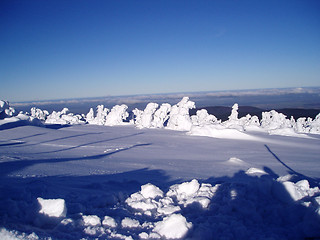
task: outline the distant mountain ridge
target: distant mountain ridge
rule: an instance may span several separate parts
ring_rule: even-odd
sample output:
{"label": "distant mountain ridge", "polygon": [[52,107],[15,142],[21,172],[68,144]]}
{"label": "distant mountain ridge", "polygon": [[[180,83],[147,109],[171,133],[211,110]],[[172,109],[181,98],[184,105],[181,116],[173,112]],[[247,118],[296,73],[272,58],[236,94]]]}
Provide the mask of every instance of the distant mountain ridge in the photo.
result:
{"label": "distant mountain ridge", "polygon": [[[320,113],[320,109],[311,109],[289,108],[282,108],[280,109],[274,109],[276,111],[285,115],[289,118],[293,116],[295,120],[301,117],[310,117],[313,119]],[[211,114],[224,121],[227,120],[231,112],[232,107],[218,106],[208,106],[206,107],[202,107],[190,110],[190,115],[195,115],[197,110],[205,109],[207,110],[209,114]],[[255,107],[249,106],[239,106],[238,112],[239,114],[239,118],[240,118],[249,114],[252,116],[255,115],[259,117],[260,120],[262,116],[262,112],[264,112],[272,110],[272,109],[263,109]]]}

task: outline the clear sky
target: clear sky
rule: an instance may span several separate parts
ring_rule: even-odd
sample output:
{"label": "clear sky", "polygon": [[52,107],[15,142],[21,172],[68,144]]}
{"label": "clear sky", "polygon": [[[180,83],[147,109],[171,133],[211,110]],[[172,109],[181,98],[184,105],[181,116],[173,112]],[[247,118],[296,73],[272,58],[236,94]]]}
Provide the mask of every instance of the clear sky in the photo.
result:
{"label": "clear sky", "polygon": [[111,0],[38,0],[0,0],[0,98],[11,101],[37,100],[134,94],[146,94],[176,92],[205,91],[312,86],[320,86],[320,1],[304,0],[251,0],[232,1],[226,0],[201,1],[175,0],[166,1],[158,0],[137,1]]}

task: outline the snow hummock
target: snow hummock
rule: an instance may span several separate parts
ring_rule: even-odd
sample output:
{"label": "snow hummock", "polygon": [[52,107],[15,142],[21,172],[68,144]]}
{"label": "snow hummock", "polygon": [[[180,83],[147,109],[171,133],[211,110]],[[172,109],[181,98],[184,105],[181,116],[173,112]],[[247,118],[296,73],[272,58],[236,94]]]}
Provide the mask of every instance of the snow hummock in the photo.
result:
{"label": "snow hummock", "polygon": [[192,227],[192,223],[188,222],[187,221],[185,217],[180,214],[173,214],[167,217],[166,217],[161,221],[156,223],[155,226],[154,231],[166,239],[179,239],[185,236],[190,228]]}
{"label": "snow hummock", "polygon": [[54,217],[59,218],[66,217],[67,210],[66,207],[65,200],[63,199],[44,199],[40,197],[37,198],[37,199],[40,206],[41,207],[39,213],[42,214],[46,215],[50,217]]}

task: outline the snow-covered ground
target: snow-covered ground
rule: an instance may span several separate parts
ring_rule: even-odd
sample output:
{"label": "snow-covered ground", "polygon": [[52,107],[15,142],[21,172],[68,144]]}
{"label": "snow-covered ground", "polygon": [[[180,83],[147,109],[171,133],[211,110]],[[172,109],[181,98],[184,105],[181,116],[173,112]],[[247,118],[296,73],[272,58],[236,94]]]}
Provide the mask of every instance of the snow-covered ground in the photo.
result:
{"label": "snow-covered ground", "polygon": [[[201,111],[194,117],[188,116],[188,111],[193,105],[185,99],[180,105],[159,107],[151,103],[145,111],[135,111],[137,118],[130,122],[118,121],[127,117],[125,105],[114,108],[112,116],[107,116],[112,112],[101,107],[99,114],[90,113],[85,116],[68,115],[66,110],[52,114],[34,110],[29,114],[9,115],[13,110],[8,111],[7,117],[1,120],[0,143],[0,239],[190,239],[303,239],[320,237],[320,193],[319,189],[320,163],[320,134],[310,134],[310,125],[317,129],[316,121],[306,120],[299,125],[301,132],[297,127],[297,121],[289,120],[273,112],[266,113],[261,121],[251,116],[241,120],[237,116],[237,104],[233,109],[228,121],[223,123]],[[73,125],[47,125],[43,122],[49,119],[61,119]],[[88,119],[94,123],[90,125]]]}

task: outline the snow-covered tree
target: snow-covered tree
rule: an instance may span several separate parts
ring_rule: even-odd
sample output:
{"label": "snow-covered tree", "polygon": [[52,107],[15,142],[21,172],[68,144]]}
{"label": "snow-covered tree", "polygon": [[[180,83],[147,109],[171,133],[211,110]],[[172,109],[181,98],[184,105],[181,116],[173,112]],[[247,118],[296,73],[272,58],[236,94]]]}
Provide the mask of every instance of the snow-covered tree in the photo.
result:
{"label": "snow-covered tree", "polygon": [[167,103],[163,103],[158,110],[157,109],[153,116],[153,120],[151,124],[152,127],[157,128],[163,128],[164,126],[164,124],[168,119],[169,118],[168,113],[169,113],[171,109],[171,105]]}
{"label": "snow-covered tree", "polygon": [[189,110],[195,108],[195,103],[191,101],[190,102],[188,97],[184,97],[180,102],[172,107],[169,116],[169,118],[167,126],[168,129],[184,131],[188,131],[190,130],[192,126],[192,122],[189,114]]}
{"label": "snow-covered tree", "polygon": [[11,117],[14,115],[15,111],[15,109],[11,107],[10,106],[8,101],[6,101],[0,100],[0,118]]}
{"label": "snow-covered tree", "polygon": [[192,124],[195,126],[202,126],[212,124],[217,124],[222,122],[218,120],[214,115],[208,114],[208,113],[206,109],[201,109],[196,112],[196,115],[191,116]]}
{"label": "snow-covered tree", "polygon": [[124,123],[123,120],[126,120],[129,115],[127,111],[126,111],[128,108],[129,107],[123,104],[121,105],[117,105],[112,108],[110,112],[106,117],[106,119],[104,125],[108,126],[121,125]]}

